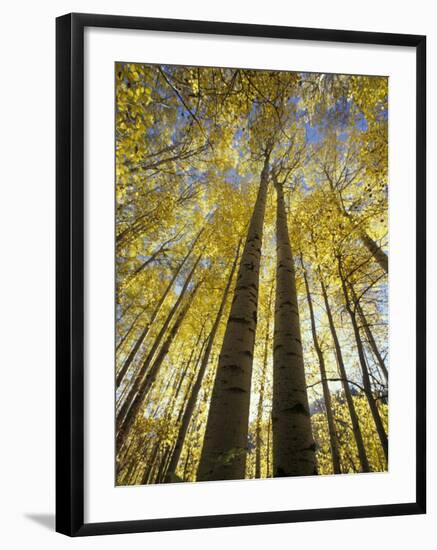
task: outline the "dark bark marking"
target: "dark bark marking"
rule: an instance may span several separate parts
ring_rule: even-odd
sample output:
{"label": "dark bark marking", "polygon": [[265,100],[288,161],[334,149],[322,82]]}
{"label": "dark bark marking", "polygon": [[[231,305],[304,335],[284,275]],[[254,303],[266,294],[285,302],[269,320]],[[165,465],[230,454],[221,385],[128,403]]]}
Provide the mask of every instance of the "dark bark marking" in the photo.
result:
{"label": "dark bark marking", "polygon": [[236,394],[242,393],[246,393],[248,392],[244,389],[239,387],[229,387],[228,389],[227,387],[225,391],[232,393],[238,393]]}
{"label": "dark bark marking", "polygon": [[232,364],[228,365],[224,365],[220,368],[224,369],[228,369],[232,371],[241,371],[243,372],[244,370],[240,365]]}
{"label": "dark bark marking", "polygon": [[232,316],[229,317],[229,322],[233,322],[237,323],[250,325],[251,323],[251,321],[242,317]]}
{"label": "dark bark marking", "polygon": [[282,410],[281,412],[286,413],[291,412],[289,413],[297,414],[301,414],[309,417],[309,413],[306,409],[301,403],[297,403],[292,407],[287,408]]}

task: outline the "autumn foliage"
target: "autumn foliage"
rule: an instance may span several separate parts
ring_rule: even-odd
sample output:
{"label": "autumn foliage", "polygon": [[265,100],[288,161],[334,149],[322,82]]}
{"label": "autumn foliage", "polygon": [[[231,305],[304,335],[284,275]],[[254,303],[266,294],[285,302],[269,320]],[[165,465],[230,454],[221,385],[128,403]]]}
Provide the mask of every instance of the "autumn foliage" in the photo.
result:
{"label": "autumn foliage", "polygon": [[116,471],[117,485],[385,471],[388,464],[388,84],[384,77],[300,73],[119,63],[115,64],[116,246]]}

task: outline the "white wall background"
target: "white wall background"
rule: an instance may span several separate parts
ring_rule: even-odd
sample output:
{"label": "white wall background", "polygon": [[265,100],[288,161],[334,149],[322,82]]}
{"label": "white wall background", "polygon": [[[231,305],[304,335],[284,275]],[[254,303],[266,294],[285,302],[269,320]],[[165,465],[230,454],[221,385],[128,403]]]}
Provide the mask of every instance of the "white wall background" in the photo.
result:
{"label": "white wall background", "polygon": [[[163,550],[173,548],[234,548],[238,544],[255,549],[282,545],[295,548],[354,549],[378,550],[382,548],[430,548],[435,538],[437,515],[437,484],[433,464],[436,460],[436,400],[431,397],[437,389],[436,352],[429,345],[429,495],[427,516],[373,519],[332,522],[116,536],[72,540],[54,533],[54,287],[55,61],[55,16],[72,11],[210,20],[424,34],[428,34],[428,89],[429,163],[428,167],[429,241],[429,311],[437,307],[437,291],[433,282],[437,277],[434,237],[437,231],[437,217],[431,206],[437,204],[435,151],[437,147],[436,110],[431,98],[437,92],[435,63],[437,46],[437,34],[433,1],[419,0],[412,2],[369,0],[355,4],[349,0],[313,0],[303,3],[275,0],[200,2],[193,0],[169,0],[147,4],[138,0],[70,1],[60,0],[56,2],[10,2],[2,6],[0,85],[0,182],[0,262],[1,377],[0,382],[1,430],[0,435],[0,543],[7,549],[30,547],[52,549],[92,547],[110,549],[122,545],[130,548],[159,547]],[[437,323],[429,314],[429,341],[433,341]]]}

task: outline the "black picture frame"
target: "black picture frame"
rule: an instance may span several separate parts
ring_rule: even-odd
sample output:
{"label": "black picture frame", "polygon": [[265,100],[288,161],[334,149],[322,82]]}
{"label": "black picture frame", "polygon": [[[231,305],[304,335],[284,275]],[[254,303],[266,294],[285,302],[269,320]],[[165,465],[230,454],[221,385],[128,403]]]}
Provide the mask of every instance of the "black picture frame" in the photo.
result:
{"label": "black picture frame", "polygon": [[[57,144],[56,152],[57,212],[56,268],[57,272],[56,307],[56,531],[71,536],[78,536],[249,525],[418,514],[426,512],[426,380],[425,375],[426,345],[426,218],[425,164],[426,158],[426,36],[212,22],[87,14],[67,14],[56,19],[56,122]],[[350,507],[154,519],[100,523],[84,523],[84,31],[85,27],[98,27],[253,37],[274,38],[410,47],[416,50],[416,226],[417,230],[416,297],[417,348],[416,357],[416,498],[414,502]]]}

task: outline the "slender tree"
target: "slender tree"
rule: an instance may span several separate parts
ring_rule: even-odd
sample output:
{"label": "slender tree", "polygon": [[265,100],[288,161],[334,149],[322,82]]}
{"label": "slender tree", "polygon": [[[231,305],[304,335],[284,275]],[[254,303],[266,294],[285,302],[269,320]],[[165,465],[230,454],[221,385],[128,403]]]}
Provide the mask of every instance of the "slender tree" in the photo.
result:
{"label": "slender tree", "polygon": [[355,338],[365,393],[378,435],[386,459],[388,462],[388,439],[378,408],[376,401],[373,395],[372,388],[363,345],[358,325],[356,312],[351,302],[347,282],[343,271],[341,258],[338,254],[337,258],[338,262],[339,274],[342,285],[346,308],[349,314],[351,321]]}
{"label": "slender tree", "polygon": [[366,452],[358,417],[355,407],[348,380],[342,352],[335,325],[328,297],[327,291],[319,269],[320,283],[331,334],[334,344],[335,353],[343,390],[352,424],[352,428],[362,472],[370,472],[371,470]]}
{"label": "slender tree", "polygon": [[332,407],[331,394],[327,378],[324,355],[318,338],[315,318],[312,298],[308,280],[308,275],[301,254],[301,262],[310,316],[312,337],[314,346],[318,359],[320,372],[328,426],[333,468],[334,474],[341,474],[341,467],[339,445]]}
{"label": "slender tree", "polygon": [[263,411],[265,390],[268,358],[270,338],[271,338],[270,332],[271,310],[274,286],[274,282],[272,280],[267,306],[267,314],[262,362],[260,386],[259,396],[257,408],[256,433],[256,437],[255,478],[261,478],[261,452],[262,440],[261,436]]}
{"label": "slender tree", "polygon": [[382,372],[386,382],[388,382],[388,371],[383,358],[379,350],[371,329],[368,321],[362,308],[359,300],[352,286],[351,287],[351,292],[354,303],[361,325],[364,329],[368,342],[373,353]]}

